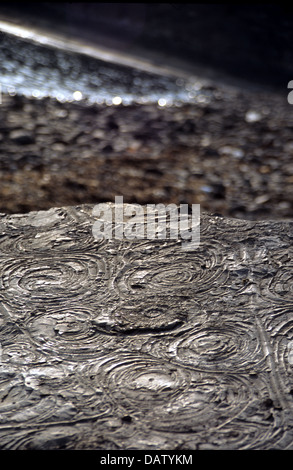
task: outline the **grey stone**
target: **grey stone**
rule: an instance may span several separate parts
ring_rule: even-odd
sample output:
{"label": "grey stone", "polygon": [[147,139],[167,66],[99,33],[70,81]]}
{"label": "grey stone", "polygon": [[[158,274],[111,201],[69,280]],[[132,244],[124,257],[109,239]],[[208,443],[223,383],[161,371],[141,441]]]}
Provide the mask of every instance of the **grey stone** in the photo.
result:
{"label": "grey stone", "polygon": [[293,449],[293,402],[292,255],[293,223],[289,221],[245,221],[201,213],[200,245],[185,251],[179,239],[95,240],[92,229],[98,217],[93,215],[93,204],[75,207],[64,207],[21,215],[0,215],[0,449],[7,449],[230,449]]}
{"label": "grey stone", "polygon": [[20,129],[21,130],[15,130],[11,131],[9,136],[12,141],[20,145],[26,145],[34,143],[35,140],[33,135],[30,133]]}

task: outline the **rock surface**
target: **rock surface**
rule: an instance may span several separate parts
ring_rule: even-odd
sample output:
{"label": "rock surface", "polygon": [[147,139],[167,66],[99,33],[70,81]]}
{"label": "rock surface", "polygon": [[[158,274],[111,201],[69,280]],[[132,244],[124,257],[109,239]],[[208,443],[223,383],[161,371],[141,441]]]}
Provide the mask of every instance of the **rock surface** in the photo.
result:
{"label": "rock surface", "polygon": [[0,359],[0,449],[226,449],[293,449],[293,390],[292,375],[293,359],[292,300],[292,221],[247,221],[201,214],[200,247],[186,252],[177,240],[95,240],[91,231],[96,218],[93,214],[93,205],[80,205],[24,214],[0,215]]}

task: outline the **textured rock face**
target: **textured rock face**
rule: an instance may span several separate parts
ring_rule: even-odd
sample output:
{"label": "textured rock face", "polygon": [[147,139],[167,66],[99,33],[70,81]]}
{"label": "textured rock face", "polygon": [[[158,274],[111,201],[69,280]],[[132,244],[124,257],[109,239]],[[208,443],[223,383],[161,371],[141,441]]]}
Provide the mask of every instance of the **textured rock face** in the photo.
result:
{"label": "textured rock face", "polygon": [[177,240],[95,240],[92,233],[94,221],[93,205],[82,205],[20,215],[1,215],[0,223],[0,449],[293,449],[293,398],[292,369],[293,365],[292,294],[292,222],[252,222],[201,214],[200,247],[186,252]]}

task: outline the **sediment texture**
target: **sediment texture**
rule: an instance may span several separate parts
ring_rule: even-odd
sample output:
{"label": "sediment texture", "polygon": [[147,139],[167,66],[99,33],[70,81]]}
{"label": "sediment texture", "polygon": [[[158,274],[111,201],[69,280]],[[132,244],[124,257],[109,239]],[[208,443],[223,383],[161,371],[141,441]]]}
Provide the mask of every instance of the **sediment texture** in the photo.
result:
{"label": "sediment texture", "polygon": [[88,105],[81,103],[61,103],[56,100],[3,95],[0,110],[0,212],[11,213],[24,213],[34,210],[46,210],[51,208],[109,201],[114,202],[116,196],[123,195],[125,203],[200,204],[203,211],[219,213],[227,217],[255,220],[286,219],[292,220],[293,208],[293,167],[292,163],[293,149],[292,131],[293,127],[293,117],[292,106],[287,103],[287,91],[282,95],[234,90],[219,84],[209,89],[202,87],[199,93],[200,102],[162,108],[156,104],[122,106]]}
{"label": "sediment texture", "polygon": [[293,395],[292,372],[293,363],[292,296],[292,222],[259,222],[230,219],[202,214],[199,248],[184,251],[179,240],[95,240],[91,229],[97,218],[92,215],[93,204],[14,215],[2,215],[0,219],[0,354],[0,449],[293,449]]}

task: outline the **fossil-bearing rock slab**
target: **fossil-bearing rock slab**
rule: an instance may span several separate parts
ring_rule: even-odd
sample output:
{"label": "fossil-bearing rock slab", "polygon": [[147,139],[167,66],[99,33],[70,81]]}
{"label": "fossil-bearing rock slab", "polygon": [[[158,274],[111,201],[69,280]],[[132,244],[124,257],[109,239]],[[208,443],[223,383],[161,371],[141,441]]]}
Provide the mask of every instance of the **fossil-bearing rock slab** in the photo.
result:
{"label": "fossil-bearing rock slab", "polygon": [[18,215],[0,215],[0,354],[0,449],[9,449],[293,449],[293,373],[292,222],[254,222],[201,214],[200,246],[192,250],[183,250],[178,240],[96,240],[91,233],[95,218],[92,204]]}

